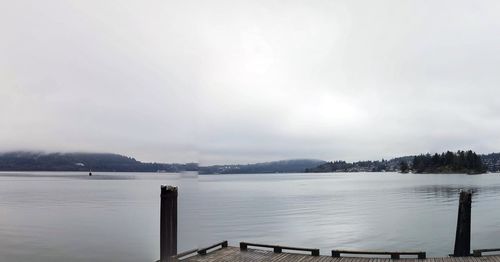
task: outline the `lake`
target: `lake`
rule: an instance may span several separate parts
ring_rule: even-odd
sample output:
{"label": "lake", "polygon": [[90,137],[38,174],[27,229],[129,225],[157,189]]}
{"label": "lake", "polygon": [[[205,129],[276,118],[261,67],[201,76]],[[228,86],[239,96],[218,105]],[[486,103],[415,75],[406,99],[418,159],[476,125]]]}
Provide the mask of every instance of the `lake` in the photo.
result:
{"label": "lake", "polygon": [[179,252],[223,240],[229,240],[231,246],[241,241],[320,248],[323,254],[329,254],[330,249],[417,250],[427,251],[428,256],[445,256],[453,251],[459,192],[461,188],[474,190],[472,209],[472,248],[500,248],[500,174],[477,175],[370,173],[220,175],[145,173],[95,173],[91,178],[85,173],[59,172],[2,172],[0,176],[0,261],[143,261],[147,262],[159,259],[159,206],[160,184],[179,186]]}

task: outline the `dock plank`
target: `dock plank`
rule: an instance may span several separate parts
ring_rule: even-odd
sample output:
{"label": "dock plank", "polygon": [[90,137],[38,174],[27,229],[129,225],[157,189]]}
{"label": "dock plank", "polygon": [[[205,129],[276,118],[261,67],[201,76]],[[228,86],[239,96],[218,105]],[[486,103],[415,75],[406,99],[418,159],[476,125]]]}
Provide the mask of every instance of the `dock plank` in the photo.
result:
{"label": "dock plank", "polygon": [[248,251],[242,251],[237,247],[228,247],[216,250],[215,250],[204,255],[195,255],[178,261],[185,262],[398,262],[396,261],[405,262],[500,262],[500,256],[494,255],[479,257],[446,257],[421,259],[409,258],[402,258],[398,260],[394,259],[384,258],[350,257],[312,256],[307,254],[289,253],[275,253],[271,250],[257,249],[248,248]]}

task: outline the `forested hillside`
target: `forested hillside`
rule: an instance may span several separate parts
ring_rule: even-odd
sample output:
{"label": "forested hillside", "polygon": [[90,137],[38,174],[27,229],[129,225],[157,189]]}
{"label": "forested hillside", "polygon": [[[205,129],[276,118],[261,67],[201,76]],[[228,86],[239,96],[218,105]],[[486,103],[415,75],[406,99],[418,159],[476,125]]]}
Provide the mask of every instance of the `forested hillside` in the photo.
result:
{"label": "forested hillside", "polygon": [[49,153],[27,152],[11,152],[0,154],[0,171],[90,171],[105,171],[128,172],[168,172],[191,171],[197,171],[197,164],[193,163],[183,164],[147,163],[140,162],[133,158],[117,154],[101,153]]}

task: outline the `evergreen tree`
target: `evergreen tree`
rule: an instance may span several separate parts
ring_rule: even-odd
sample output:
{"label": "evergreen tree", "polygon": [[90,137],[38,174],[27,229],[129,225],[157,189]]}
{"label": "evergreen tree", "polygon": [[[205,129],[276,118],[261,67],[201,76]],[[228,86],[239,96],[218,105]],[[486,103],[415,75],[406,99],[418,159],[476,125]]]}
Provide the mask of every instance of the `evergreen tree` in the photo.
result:
{"label": "evergreen tree", "polygon": [[403,173],[408,173],[410,168],[409,167],[408,163],[405,161],[401,161],[400,164],[400,172]]}

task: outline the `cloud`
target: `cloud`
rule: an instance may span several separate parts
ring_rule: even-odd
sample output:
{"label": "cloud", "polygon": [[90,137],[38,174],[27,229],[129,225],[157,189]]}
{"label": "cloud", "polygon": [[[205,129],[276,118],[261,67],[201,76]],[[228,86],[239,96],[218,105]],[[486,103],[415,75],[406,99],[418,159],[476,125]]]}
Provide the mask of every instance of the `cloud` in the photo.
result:
{"label": "cloud", "polygon": [[364,1],[174,1],[34,1],[22,0],[0,3],[0,70],[0,119],[0,147],[5,150],[28,149],[55,151],[102,151],[128,154],[143,160],[173,162],[200,161],[204,163],[240,163],[296,157],[360,160],[451,149],[472,149],[482,152],[499,151],[500,144],[497,96],[500,77],[496,71],[500,64],[499,5],[495,0],[472,4],[465,1],[420,2],[387,0],[382,2]]}

